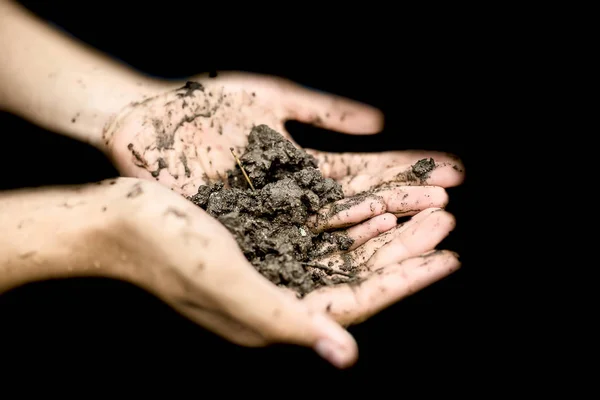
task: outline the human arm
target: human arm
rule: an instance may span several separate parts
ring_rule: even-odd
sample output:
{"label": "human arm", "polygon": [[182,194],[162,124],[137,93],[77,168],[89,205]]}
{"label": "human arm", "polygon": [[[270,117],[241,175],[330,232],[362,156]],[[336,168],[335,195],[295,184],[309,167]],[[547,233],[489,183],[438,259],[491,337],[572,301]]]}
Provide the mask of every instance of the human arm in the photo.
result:
{"label": "human arm", "polygon": [[[193,321],[237,344],[256,347],[276,343],[296,344],[311,348],[338,367],[350,366],[357,358],[357,346],[350,334],[340,326],[361,322],[389,305],[455,271],[460,266],[456,256],[448,251],[430,251],[453,229],[454,219],[443,210],[429,209],[402,226],[389,225],[384,215],[363,226],[354,226],[349,234],[364,242],[351,250],[369,258],[361,277],[361,285],[345,284],[318,289],[300,300],[294,294],[276,286],[262,276],[249,264],[224,226],[183,197],[156,183],[129,178],[120,178],[99,183],[68,187],[27,189],[0,193],[0,293],[33,281],[81,276],[100,276],[128,281],[150,292]],[[383,236],[376,236],[384,225],[388,233]]]}
{"label": "human arm", "polygon": [[[321,338],[329,338],[340,345],[342,367],[356,359],[356,344],[346,331],[323,313],[310,313],[303,304],[287,295],[262,277],[249,265],[224,227],[186,199],[155,183],[120,177],[99,183],[67,187],[42,188],[0,192],[0,249],[0,293],[30,282],[49,279],[89,276],[107,277],[127,281],[143,288],[160,298],[184,315],[208,329],[242,345],[261,346],[275,342],[291,343],[313,347]],[[273,308],[278,309],[279,318],[273,319]]]}
{"label": "human arm", "polygon": [[108,120],[128,103],[141,100],[158,90],[158,81],[148,77],[86,45],[40,20],[21,5],[9,0],[0,0],[0,96],[0,110],[8,111],[47,129],[96,146],[100,145],[102,129]]}
{"label": "human arm", "polygon": [[[210,79],[205,75],[190,77],[190,81],[201,84],[205,90],[176,89],[184,87],[185,81],[172,81],[150,77],[119,62],[48,25],[14,2],[7,0],[0,1],[0,109],[11,112],[45,128],[91,144],[108,154],[123,175],[153,180],[161,159],[171,161],[157,178],[166,185],[189,195],[208,178],[212,180],[234,165],[228,147],[242,148],[253,125],[265,124],[289,137],[284,126],[286,120],[293,119],[350,134],[375,134],[383,127],[383,114],[373,107],[334,95],[310,90],[282,78],[240,73],[222,74],[216,79]],[[404,185],[431,185],[448,187],[460,184],[464,176],[462,163],[452,156],[435,152],[394,152],[363,154],[339,154],[314,151],[323,173],[342,182],[347,196],[389,182]],[[436,168],[428,179],[409,182],[396,178],[411,170],[411,165],[423,158],[436,160]],[[204,104],[212,111],[208,114],[200,109]],[[204,116],[186,121],[199,113]]]}

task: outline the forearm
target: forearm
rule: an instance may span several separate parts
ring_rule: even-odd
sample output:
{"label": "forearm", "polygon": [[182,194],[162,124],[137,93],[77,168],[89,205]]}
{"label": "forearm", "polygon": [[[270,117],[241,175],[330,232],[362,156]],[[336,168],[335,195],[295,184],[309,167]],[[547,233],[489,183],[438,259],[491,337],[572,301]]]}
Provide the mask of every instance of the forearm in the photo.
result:
{"label": "forearm", "polygon": [[111,117],[129,103],[139,101],[160,91],[164,82],[152,79],[119,63],[103,54],[75,40],[41,21],[19,5],[7,0],[0,0],[0,99],[0,109],[16,114],[29,121],[45,128],[97,146],[101,144],[102,130]]}
{"label": "forearm", "polygon": [[119,240],[114,240],[114,232],[123,232],[124,229],[119,222],[122,209],[118,199],[126,197],[125,188],[105,183],[82,186],[32,189],[4,192],[0,192],[0,275],[0,293],[20,285],[34,281],[75,276],[100,276],[127,279],[126,271],[119,257]]}

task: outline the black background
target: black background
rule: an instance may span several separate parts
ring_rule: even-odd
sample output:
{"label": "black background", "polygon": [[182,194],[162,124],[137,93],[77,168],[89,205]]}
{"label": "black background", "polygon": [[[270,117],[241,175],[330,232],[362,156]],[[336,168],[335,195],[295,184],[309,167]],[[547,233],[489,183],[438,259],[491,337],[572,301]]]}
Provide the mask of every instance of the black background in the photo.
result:
{"label": "black background", "polygon": [[[416,11],[361,4],[324,13],[321,9],[295,10],[300,4],[279,4],[261,14],[255,6],[252,13],[232,4],[196,4],[192,2],[63,2],[23,1],[30,9],[81,39],[147,73],[176,79],[212,70],[243,70],[284,76],[311,87],[340,94],[380,107],[386,114],[386,128],[379,136],[361,137],[325,132],[292,122],[288,127],[300,145],[332,151],[375,151],[412,148],[448,151],[464,159],[468,178],[462,186],[450,189],[449,211],[457,217],[458,228],[440,246],[460,252],[463,268],[452,276],[416,294],[358,326],[350,328],[360,346],[360,361],[351,371],[336,371],[308,350],[279,346],[259,350],[236,347],[197,327],[148,294],[132,286],[119,282],[87,279],[34,283],[0,296],[1,333],[11,343],[5,356],[15,363],[25,360],[29,367],[49,374],[58,359],[72,373],[90,371],[90,375],[143,372],[146,379],[179,373],[210,382],[220,377],[255,378],[264,391],[280,378],[295,391],[312,393],[320,386],[343,382],[359,385],[405,384],[418,376],[435,383],[443,376],[458,376],[475,369],[490,345],[478,322],[486,310],[473,290],[477,269],[485,268],[475,256],[473,211],[479,208],[473,196],[479,174],[474,152],[485,153],[495,145],[490,139],[495,124],[483,123],[487,101],[482,92],[489,89],[495,79],[490,67],[496,62],[488,53],[490,44],[472,23],[466,26],[440,10]],[[10,115],[0,114],[4,151],[2,188],[90,182],[117,175],[115,170],[100,153],[84,145],[40,129]],[[182,386],[195,386],[197,382],[182,379]],[[390,373],[398,379],[378,379]]]}

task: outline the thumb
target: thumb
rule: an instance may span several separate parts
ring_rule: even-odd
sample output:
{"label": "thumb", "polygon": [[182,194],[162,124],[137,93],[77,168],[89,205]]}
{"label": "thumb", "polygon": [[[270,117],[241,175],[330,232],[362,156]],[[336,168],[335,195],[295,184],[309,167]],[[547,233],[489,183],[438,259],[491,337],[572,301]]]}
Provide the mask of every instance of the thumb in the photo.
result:
{"label": "thumb", "polygon": [[350,134],[374,134],[379,132],[383,129],[384,117],[383,113],[378,109],[369,105],[331,94],[303,87],[290,81],[284,89],[281,96],[288,118],[328,129]]}
{"label": "thumb", "polygon": [[311,348],[321,357],[336,367],[341,369],[352,366],[358,358],[358,345],[350,333],[333,319],[322,313],[312,313],[301,303],[303,310],[289,308],[277,318],[272,318],[272,328],[274,342],[295,344]]}
{"label": "thumb", "polygon": [[326,314],[310,310],[305,303],[297,299],[295,295],[288,293],[274,285],[253,270],[251,276],[244,277],[239,288],[234,288],[231,282],[227,287],[231,289],[229,312],[235,319],[259,333],[270,343],[283,343],[299,345],[311,348],[323,358],[338,368],[345,368],[354,364],[358,356],[358,349],[355,340],[347,330]]}
{"label": "thumb", "polygon": [[307,315],[307,326],[311,332],[309,335],[311,347],[317,354],[338,368],[345,368],[354,364],[358,357],[358,347],[355,340],[348,331],[328,316],[320,313],[313,315]]}

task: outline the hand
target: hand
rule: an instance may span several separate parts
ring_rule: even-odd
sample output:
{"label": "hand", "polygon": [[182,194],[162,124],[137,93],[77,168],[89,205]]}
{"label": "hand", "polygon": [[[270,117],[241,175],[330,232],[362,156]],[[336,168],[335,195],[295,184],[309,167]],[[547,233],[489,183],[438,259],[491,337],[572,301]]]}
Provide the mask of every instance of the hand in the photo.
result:
{"label": "hand", "polygon": [[[363,283],[330,287],[313,292],[301,300],[266,280],[246,260],[229,232],[218,222],[188,200],[157,184],[136,179],[120,178],[114,188],[123,194],[106,207],[117,216],[95,243],[103,243],[100,258],[112,253],[111,263],[129,274],[129,280],[155,294],[191,320],[236,343],[247,346],[263,346],[273,343],[288,343],[310,347],[339,368],[351,365],[357,359],[357,346],[352,337],[339,323],[346,325],[362,321],[395,301],[458,269],[459,263],[454,253],[443,251],[430,252],[452,229],[454,222],[449,213],[436,209],[425,210],[402,226],[396,226],[396,218],[388,213],[348,229],[348,235],[356,241],[351,250],[356,261],[366,261],[362,275]],[[320,261],[327,263],[344,254],[338,253]],[[387,232],[378,238],[379,231]]]}
{"label": "hand", "polygon": [[438,208],[430,208],[419,213],[403,224],[395,225],[396,218],[389,214],[381,215],[347,230],[348,236],[354,240],[352,247],[347,251],[330,254],[315,262],[320,266],[327,266],[344,274],[343,270],[358,268],[358,276],[364,280],[360,283],[322,287],[308,294],[304,299],[310,309],[317,311],[325,311],[343,325],[347,326],[361,322],[387,307],[454,272],[460,265],[456,253],[444,250],[435,250],[436,246],[454,229],[455,221],[452,215]]}
{"label": "hand", "polygon": [[[139,104],[133,104],[122,111],[107,128],[104,135],[107,151],[122,175],[158,181],[185,195],[194,195],[201,184],[217,180],[236,165],[230,150],[233,146],[239,155],[247,144],[247,136],[254,125],[266,124],[293,141],[283,126],[286,120],[292,119],[351,134],[375,134],[383,127],[383,116],[379,110],[347,99],[309,90],[281,78],[240,73],[229,73],[213,79],[205,77],[178,89],[167,90]],[[360,154],[351,153],[337,154],[308,150],[319,160],[319,167],[325,176],[338,180],[342,184],[346,197],[366,191],[376,191],[367,200],[335,218],[329,227],[344,226],[387,212],[400,216],[414,214],[429,207],[445,207],[447,200],[444,188],[460,184],[463,179],[463,166],[456,158],[442,153],[413,151]]]}

